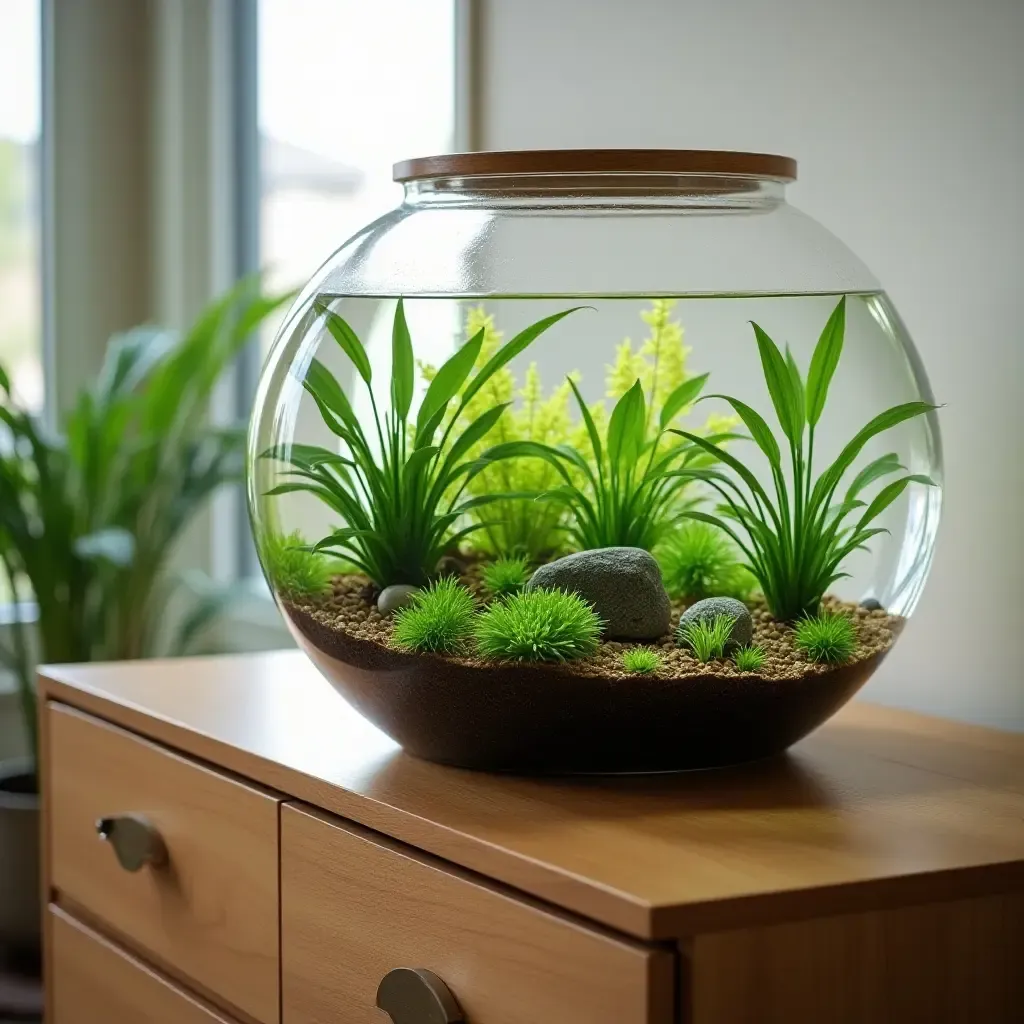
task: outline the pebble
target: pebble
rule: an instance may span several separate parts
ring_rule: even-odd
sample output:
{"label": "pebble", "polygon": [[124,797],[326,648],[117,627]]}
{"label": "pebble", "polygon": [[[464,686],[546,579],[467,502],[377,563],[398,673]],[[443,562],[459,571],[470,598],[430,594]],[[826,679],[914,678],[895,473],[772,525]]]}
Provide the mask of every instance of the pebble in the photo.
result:
{"label": "pebble", "polygon": [[409,584],[394,584],[383,589],[377,599],[377,610],[382,615],[390,615],[399,609],[406,606],[411,602],[412,596],[418,588]]}

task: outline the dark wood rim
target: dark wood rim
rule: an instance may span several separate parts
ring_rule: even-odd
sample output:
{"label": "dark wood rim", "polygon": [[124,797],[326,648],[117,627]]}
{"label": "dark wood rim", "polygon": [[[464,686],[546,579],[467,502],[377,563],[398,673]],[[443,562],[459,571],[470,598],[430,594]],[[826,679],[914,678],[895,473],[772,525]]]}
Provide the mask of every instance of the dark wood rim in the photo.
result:
{"label": "dark wood rim", "polygon": [[403,183],[427,178],[473,176],[592,174],[693,174],[759,177],[791,182],[797,178],[797,162],[790,157],[759,153],[701,150],[569,149],[565,150],[532,150],[443,154],[401,161],[393,166],[393,180]]}

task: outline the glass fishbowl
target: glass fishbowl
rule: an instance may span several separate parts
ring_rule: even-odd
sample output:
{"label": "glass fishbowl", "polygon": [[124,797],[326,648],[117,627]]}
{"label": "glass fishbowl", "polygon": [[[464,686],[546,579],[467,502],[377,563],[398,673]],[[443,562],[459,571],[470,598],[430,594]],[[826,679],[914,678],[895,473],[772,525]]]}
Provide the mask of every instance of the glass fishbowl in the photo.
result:
{"label": "glass fishbowl", "polygon": [[524,772],[635,772],[706,768],[778,754],[822,723],[858,690],[887,656],[917,602],[929,570],[940,510],[941,449],[933,397],[916,350],[880,282],[838,239],[785,201],[797,165],[787,157],[733,152],[576,150],[447,155],[409,161],[394,168],[406,191],[401,205],[345,242],[307,285],[288,314],[263,371],[250,432],[247,494],[262,569],[297,642],[342,696],[413,755],[463,767]]}

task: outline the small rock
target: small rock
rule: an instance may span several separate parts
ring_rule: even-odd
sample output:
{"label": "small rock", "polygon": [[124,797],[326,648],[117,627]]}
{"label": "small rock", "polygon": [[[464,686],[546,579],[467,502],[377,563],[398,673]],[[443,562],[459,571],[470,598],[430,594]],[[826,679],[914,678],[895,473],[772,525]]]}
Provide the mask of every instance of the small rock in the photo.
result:
{"label": "small rock", "polygon": [[604,635],[610,638],[645,640],[660,638],[669,632],[671,609],[669,598],[664,588],[658,563],[646,550],[627,547],[612,547],[579,552],[563,557],[538,568],[526,585],[528,591],[537,588],[555,588],[577,593],[592,605],[605,624]]}
{"label": "small rock", "polygon": [[406,606],[410,603],[412,596],[419,588],[409,584],[395,584],[387,587],[382,590],[377,600],[377,609],[381,615],[390,615],[399,609]]}
{"label": "small rock", "polygon": [[709,622],[719,615],[727,615],[734,619],[727,647],[732,648],[749,644],[753,636],[753,621],[751,613],[743,603],[737,599],[725,597],[712,597],[697,602],[685,610],[680,619],[680,626],[693,622],[702,621]]}
{"label": "small rock", "polygon": [[874,597],[868,597],[860,602],[860,607],[868,611],[879,611],[883,610],[882,604]]}

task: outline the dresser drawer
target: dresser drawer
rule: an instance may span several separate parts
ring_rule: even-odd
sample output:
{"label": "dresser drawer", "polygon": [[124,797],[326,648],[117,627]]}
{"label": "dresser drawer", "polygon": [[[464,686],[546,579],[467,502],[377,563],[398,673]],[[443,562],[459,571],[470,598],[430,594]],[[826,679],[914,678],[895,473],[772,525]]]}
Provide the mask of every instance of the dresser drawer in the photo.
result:
{"label": "dresser drawer", "polygon": [[50,932],[52,974],[52,1006],[48,1018],[49,1024],[231,1024],[229,1019],[212,1010],[58,909],[50,908]]}
{"label": "dresser drawer", "polygon": [[[60,900],[78,905],[148,957],[193,981],[200,990],[266,1024],[279,1020],[279,958],[278,799],[60,704],[47,707],[51,765],[46,777],[51,865],[50,880]],[[135,815],[154,829],[165,856],[132,872],[120,865],[114,843],[98,838],[97,820]]]}
{"label": "dresser drawer", "polygon": [[396,968],[426,969],[441,978],[471,1024],[669,1024],[674,1015],[674,956],[669,952],[626,941],[568,920],[481,883],[446,866],[357,827],[328,819],[311,810],[287,805],[282,810],[283,1024],[329,1021],[333,1024],[361,1024],[383,1018],[375,1009],[378,986],[384,975]]}

